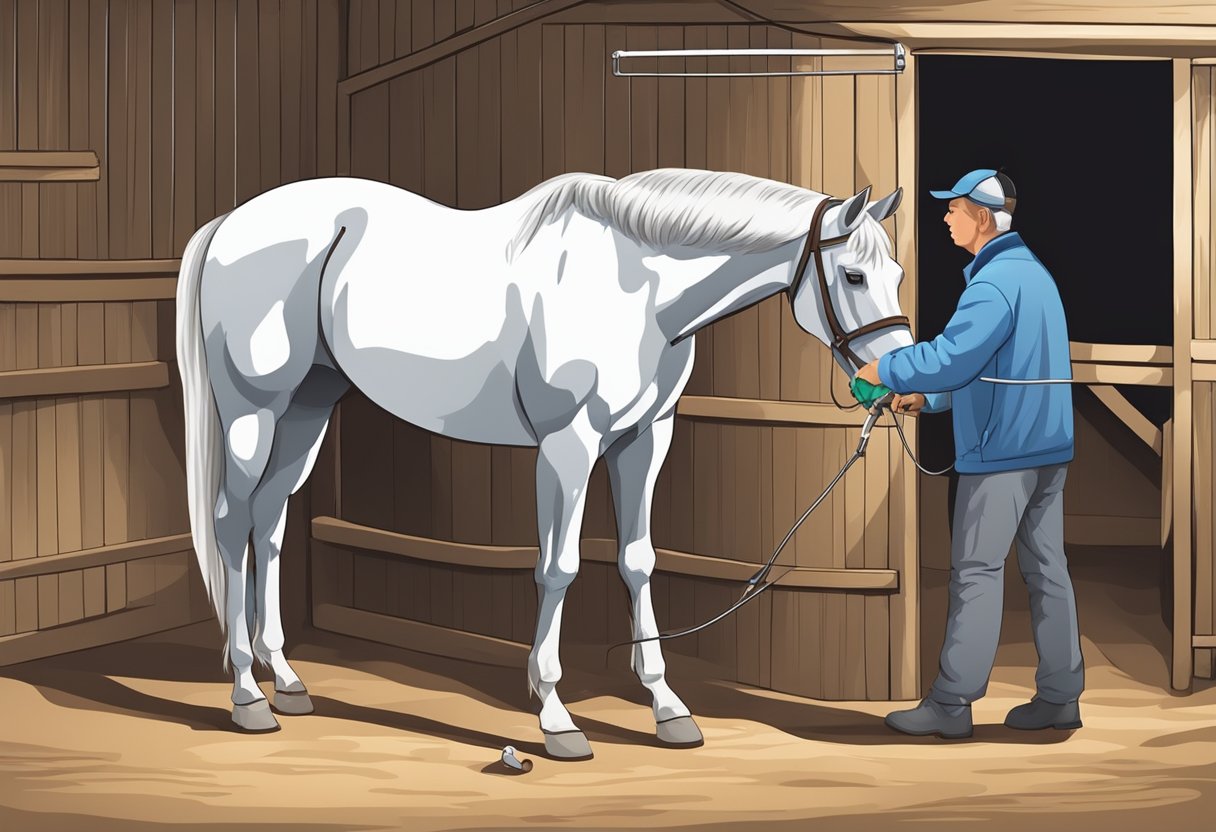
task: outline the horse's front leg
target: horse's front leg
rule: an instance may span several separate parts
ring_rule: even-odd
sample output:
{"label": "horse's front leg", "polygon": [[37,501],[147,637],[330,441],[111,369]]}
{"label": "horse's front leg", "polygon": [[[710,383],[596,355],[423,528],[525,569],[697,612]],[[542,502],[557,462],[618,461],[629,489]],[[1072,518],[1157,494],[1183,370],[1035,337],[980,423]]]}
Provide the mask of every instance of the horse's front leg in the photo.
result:
{"label": "horse's front leg", "polygon": [[599,453],[600,435],[593,429],[585,410],[579,412],[570,425],[541,439],[536,460],[536,508],[540,545],[540,559],[536,565],[536,582],[540,598],[536,619],[536,636],[528,662],[528,686],[541,698],[540,725],[545,737],[545,748],[551,756],[569,760],[591,757],[591,747],[557,695],[557,684],[563,676],[558,651],[566,590],[578,575],[579,539],[591,470]]}
{"label": "horse's front leg", "polygon": [[[618,523],[619,571],[630,592],[635,639],[652,638],[658,635],[650,582],[656,559],[650,528],[653,493],[663,463],[670,448],[673,432],[673,416],[669,415],[655,422],[636,436],[624,438],[609,449],[606,458]],[[631,662],[642,683],[652,693],[658,740],[670,745],[688,747],[702,745],[703,738],[687,707],[669,686],[665,678],[666,667],[659,640],[634,645]]]}

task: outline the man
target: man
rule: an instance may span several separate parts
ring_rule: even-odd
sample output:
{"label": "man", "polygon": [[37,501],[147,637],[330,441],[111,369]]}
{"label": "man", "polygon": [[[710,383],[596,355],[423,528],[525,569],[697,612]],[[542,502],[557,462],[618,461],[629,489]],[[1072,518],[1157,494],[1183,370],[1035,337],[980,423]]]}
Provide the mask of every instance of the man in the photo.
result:
{"label": "man", "polygon": [[952,409],[957,470],[960,475],[953,528],[949,612],[939,674],[927,698],[913,709],[891,713],[885,721],[894,729],[908,734],[966,738],[972,734],[971,703],[984,695],[997,650],[1002,616],[1004,560],[1016,537],[1019,565],[1029,589],[1035,641],[1039,657],[1036,698],[1010,711],[1004,724],[1018,729],[1080,728],[1078,699],[1084,684],[1075,601],[1063,547],[1063,493],[1067,464],[1073,457],[1073,429],[1070,385],[992,383],[982,379],[1035,380],[1070,377],[1069,344],[1064,310],[1053,278],[1010,227],[1017,195],[1007,175],[983,168],[964,175],[950,191],[932,191],[933,197],[949,201],[945,220],[954,243],[975,257],[965,268],[966,287],[953,316],[939,337],[888,353],[862,369],[857,376],[895,390],[894,409],[914,414]]}

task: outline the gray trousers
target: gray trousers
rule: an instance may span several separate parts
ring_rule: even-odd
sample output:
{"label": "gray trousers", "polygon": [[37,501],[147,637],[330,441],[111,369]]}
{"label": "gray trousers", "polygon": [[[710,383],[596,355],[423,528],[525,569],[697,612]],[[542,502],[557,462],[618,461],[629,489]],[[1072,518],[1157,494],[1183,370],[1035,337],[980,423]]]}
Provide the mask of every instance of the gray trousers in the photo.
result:
{"label": "gray trousers", "polygon": [[1067,469],[1066,464],[988,474],[959,476],[952,536],[952,567],[947,628],[940,659],[940,674],[932,686],[930,698],[943,704],[967,705],[985,694],[998,645],[1002,619],[1004,564],[1011,544],[1016,537],[1019,565],[1029,591],[1034,638],[1039,658],[1036,682],[1039,698],[1058,704],[1075,701],[1083,690],[1084,669],[1080,646],[1075,599],[1063,545],[1063,492]]}

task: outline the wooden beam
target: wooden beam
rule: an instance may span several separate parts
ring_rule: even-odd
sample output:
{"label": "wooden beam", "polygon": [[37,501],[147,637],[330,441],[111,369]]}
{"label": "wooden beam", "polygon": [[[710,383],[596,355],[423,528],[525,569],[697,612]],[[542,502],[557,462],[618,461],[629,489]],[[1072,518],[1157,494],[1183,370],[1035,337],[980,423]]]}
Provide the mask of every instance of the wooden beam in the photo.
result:
{"label": "wooden beam", "polygon": [[97,154],[91,151],[77,152],[47,151],[0,151],[0,182],[52,182],[97,181],[100,177],[100,168]]}
{"label": "wooden beam", "polygon": [[1192,365],[1192,382],[1211,382],[1216,381],[1216,363],[1201,363],[1197,362]]}
{"label": "wooden beam", "polygon": [[585,0],[541,0],[530,5],[450,37],[408,56],[394,60],[348,77],[337,85],[339,97],[348,96],[425,67],[527,24],[580,4]]}
{"label": "wooden beam", "polygon": [[[868,414],[860,408],[845,411],[831,404],[750,399],[710,396],[685,396],[681,397],[677,406],[677,415],[693,418],[702,418],[720,421],[809,426],[861,427]],[[890,427],[890,422],[879,422],[878,427]]]}
{"label": "wooden beam", "polygon": [[1162,454],[1162,432],[1114,387],[1103,385],[1096,385],[1089,388],[1103,405],[1159,456]]}
{"label": "wooden beam", "polygon": [[1196,648],[1216,648],[1216,635],[1196,635],[1192,637],[1192,646]]}
{"label": "wooden beam", "polygon": [[165,361],[46,368],[0,372],[0,399],[88,394],[162,388],[169,385],[168,365]]}
{"label": "wooden beam", "polygon": [[899,41],[916,54],[925,49],[960,49],[1015,50],[1040,53],[1069,53],[1091,52],[1117,59],[1128,54],[1139,56],[1170,58],[1181,54],[1202,56],[1211,52],[1212,27],[1207,25],[1166,25],[1145,23],[1136,25],[1029,22],[940,22],[908,23],[872,21],[817,21],[813,23],[796,23],[785,19],[782,26],[827,37],[865,37]]}
{"label": "wooden beam", "polygon": [[194,616],[190,605],[153,604],[132,608],[106,616],[85,619],[75,624],[19,634],[0,638],[0,667],[49,656],[86,649],[142,636],[190,624],[204,618]]}
{"label": "wooden beam", "polygon": [[173,300],[176,296],[176,277],[165,277],[151,275],[144,277],[78,278],[51,277],[37,278],[0,278],[0,302],[85,302],[163,300]]}
{"label": "wooden beam", "polygon": [[177,275],[180,269],[180,259],[95,260],[69,259],[28,259],[0,259],[0,276],[44,276],[57,275],[87,277],[102,275]]}
{"label": "wooden beam", "polygon": [[131,561],[192,550],[192,538],[188,533],[170,536],[115,544],[74,552],[0,563],[0,580],[10,580],[27,577],[53,574]]}
{"label": "wooden beam", "polygon": [[1192,473],[1191,466],[1193,421],[1192,398],[1192,366],[1189,353],[1193,337],[1192,296],[1193,291],[1192,162],[1192,124],[1194,119],[1191,96],[1192,69],[1190,59],[1175,59],[1173,64],[1173,269],[1174,273],[1173,464],[1173,607],[1171,684],[1174,689],[1185,690],[1191,688],[1193,672],[1192,633]]}
{"label": "wooden beam", "polygon": [[1074,362],[1072,366],[1072,378],[1079,383],[1106,385],[1114,384],[1169,387],[1173,382],[1173,370],[1169,367],[1125,365],[1097,364]]}
{"label": "wooden beam", "polygon": [[1084,362],[1106,364],[1144,364],[1168,366],[1172,364],[1174,350],[1168,345],[1130,345],[1081,342],[1070,341],[1070,357],[1073,362]]}
{"label": "wooden beam", "polygon": [[[537,547],[505,547],[451,542],[381,530],[330,517],[314,517],[312,523],[312,535],[317,540],[335,545],[454,566],[507,570],[532,570],[540,556]],[[780,587],[791,589],[898,591],[900,573],[893,569],[851,569],[798,567],[781,579]],[[656,570],[666,573],[734,582],[747,581],[759,567],[758,563],[712,557],[658,548]],[[610,564],[618,562],[616,541],[597,538],[586,538],[581,541],[581,554],[584,560]],[[785,570],[780,564],[774,570]]]}
{"label": "wooden beam", "polygon": [[313,608],[313,624],[319,629],[373,641],[419,652],[504,667],[525,667],[530,646],[521,643],[332,604],[322,603]]}
{"label": "wooden beam", "polygon": [[[901,499],[892,501],[889,564],[900,573],[902,590],[890,598],[890,695],[892,699],[903,700],[919,698],[921,691],[920,565],[921,561],[918,508],[921,500],[919,471],[906,457],[900,456],[889,464],[897,472],[891,484],[891,489],[900,489]],[[905,197],[919,194],[918,173],[918,104],[916,96],[918,58],[908,55],[903,75],[895,77],[896,117],[896,176]],[[917,198],[905,198],[897,209],[895,242],[900,262],[905,269],[905,279],[900,287],[900,307],[913,321],[919,321],[917,300],[919,280],[917,242]],[[919,451],[917,419],[905,420],[904,431],[910,447]]]}
{"label": "wooden beam", "polygon": [[1193,340],[1191,346],[1191,357],[1196,361],[1216,362],[1216,340]]}

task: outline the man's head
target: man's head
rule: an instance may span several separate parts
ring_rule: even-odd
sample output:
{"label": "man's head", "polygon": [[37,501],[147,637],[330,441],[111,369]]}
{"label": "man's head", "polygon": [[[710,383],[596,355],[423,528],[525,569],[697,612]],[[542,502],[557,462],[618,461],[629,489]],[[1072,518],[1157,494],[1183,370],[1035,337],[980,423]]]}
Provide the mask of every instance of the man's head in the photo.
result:
{"label": "man's head", "polygon": [[930,192],[935,198],[950,200],[944,220],[950,229],[951,237],[955,244],[974,254],[990,240],[1010,229],[1017,198],[1012,181],[1003,173],[988,169],[980,169],[967,174],[958,181],[952,189]]}

